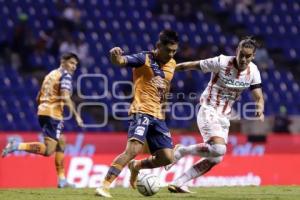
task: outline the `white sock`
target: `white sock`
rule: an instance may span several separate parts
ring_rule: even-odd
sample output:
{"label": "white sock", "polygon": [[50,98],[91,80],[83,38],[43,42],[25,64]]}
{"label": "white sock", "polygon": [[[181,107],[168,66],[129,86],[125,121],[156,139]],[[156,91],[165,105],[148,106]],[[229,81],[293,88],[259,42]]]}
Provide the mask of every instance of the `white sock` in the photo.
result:
{"label": "white sock", "polygon": [[193,167],[191,168],[187,171],[184,173],[174,181],[174,185],[178,186],[179,187],[183,186],[184,184],[185,183],[193,179],[195,178],[193,177],[197,177],[198,174],[196,170]]}
{"label": "white sock", "polygon": [[201,144],[197,144],[188,146],[182,146],[178,148],[179,153],[180,151],[181,156],[190,155],[200,155],[204,157],[207,157],[210,152],[211,145],[206,143],[199,143]]}
{"label": "white sock", "polygon": [[183,186],[186,182],[187,182],[204,174],[210,170],[216,163],[211,162],[210,160],[206,158],[202,158],[201,160],[196,163],[189,169],[174,181],[174,185],[175,185],[179,187]]}

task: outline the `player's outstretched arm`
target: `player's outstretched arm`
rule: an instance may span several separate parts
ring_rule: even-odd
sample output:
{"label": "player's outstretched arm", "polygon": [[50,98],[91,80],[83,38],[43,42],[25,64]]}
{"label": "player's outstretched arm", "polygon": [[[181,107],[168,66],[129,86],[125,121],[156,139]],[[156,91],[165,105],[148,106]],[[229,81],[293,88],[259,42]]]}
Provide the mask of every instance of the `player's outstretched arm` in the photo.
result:
{"label": "player's outstretched arm", "polygon": [[120,66],[125,66],[127,61],[126,62],[126,58],[123,55],[124,51],[119,47],[115,47],[110,50],[110,59],[113,64]]}
{"label": "player's outstretched arm", "polygon": [[256,114],[255,114],[257,118],[261,121],[264,121],[264,100],[263,93],[261,88],[257,88],[252,90],[252,95],[256,103]]}
{"label": "player's outstretched arm", "polygon": [[189,61],[191,62],[186,62],[180,63],[176,65],[175,71],[191,70],[201,69],[200,68],[200,61]]}
{"label": "player's outstretched arm", "polygon": [[74,114],[75,118],[76,121],[79,126],[82,127],[83,125],[83,121],[80,116],[77,112],[75,108],[74,103],[71,98],[70,92],[66,90],[62,90],[61,95],[62,93],[62,98],[64,99],[64,103],[69,109],[72,114]]}

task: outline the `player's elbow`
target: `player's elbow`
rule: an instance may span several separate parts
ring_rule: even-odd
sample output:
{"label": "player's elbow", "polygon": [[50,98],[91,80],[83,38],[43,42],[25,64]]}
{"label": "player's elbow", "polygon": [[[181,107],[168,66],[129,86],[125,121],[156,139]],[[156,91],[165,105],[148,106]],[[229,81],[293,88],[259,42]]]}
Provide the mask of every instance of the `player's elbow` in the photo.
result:
{"label": "player's elbow", "polygon": [[54,152],[54,150],[47,148],[46,149],[44,155],[44,156],[48,157],[52,155]]}

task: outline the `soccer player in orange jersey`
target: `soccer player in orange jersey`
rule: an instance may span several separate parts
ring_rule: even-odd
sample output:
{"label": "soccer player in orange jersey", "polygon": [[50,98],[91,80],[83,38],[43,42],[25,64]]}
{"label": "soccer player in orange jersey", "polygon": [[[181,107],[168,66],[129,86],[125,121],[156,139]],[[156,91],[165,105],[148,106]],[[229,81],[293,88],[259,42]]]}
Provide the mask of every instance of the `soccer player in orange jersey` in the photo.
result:
{"label": "soccer player in orange jersey", "polygon": [[[140,169],[150,168],[154,168],[170,164],[173,160],[172,142],[170,132],[165,122],[165,117],[163,105],[166,100],[165,96],[169,91],[170,85],[175,69],[176,63],[173,57],[178,49],[178,37],[177,33],[171,30],[164,30],[159,35],[159,39],[156,45],[156,49],[152,51],[143,52],[136,54],[124,56],[121,48],[117,47],[110,49],[111,62],[116,65],[123,67],[131,67],[133,72],[134,92],[134,99],[130,108],[129,113],[132,117],[129,128],[127,146],[124,152],[115,158],[112,163],[100,188],[96,189],[96,194],[103,197],[111,197],[109,190],[110,185],[118,176],[127,164],[131,172],[130,183],[133,188],[136,188],[136,179]],[[143,160],[133,160],[136,156],[143,148],[146,141],[152,156]]]}
{"label": "soccer player in orange jersey", "polygon": [[37,97],[38,109],[38,118],[44,137],[44,143],[37,142],[23,143],[18,143],[14,140],[10,141],[3,150],[2,155],[4,157],[8,154],[15,151],[24,151],[45,156],[51,156],[55,151],[55,164],[58,177],[58,187],[61,188],[73,186],[66,181],[64,170],[64,158],[65,140],[62,134],[63,124],[63,109],[66,105],[74,115],[76,120],[80,127],[83,123],[81,118],[75,109],[73,101],[71,100],[72,88],[72,76],[77,67],[79,60],[76,54],[71,53],[67,53],[61,56],[60,67],[50,72],[45,78],[42,84],[42,86]]}

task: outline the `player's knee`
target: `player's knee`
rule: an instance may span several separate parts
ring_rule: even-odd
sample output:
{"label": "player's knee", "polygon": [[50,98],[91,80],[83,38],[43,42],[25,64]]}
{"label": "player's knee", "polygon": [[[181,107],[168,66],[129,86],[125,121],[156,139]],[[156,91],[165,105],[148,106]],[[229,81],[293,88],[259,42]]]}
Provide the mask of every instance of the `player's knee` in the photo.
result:
{"label": "player's knee", "polygon": [[212,154],[213,154],[212,156],[216,157],[225,155],[226,151],[226,145],[222,144],[215,144],[211,145],[212,147]]}
{"label": "player's knee", "polygon": [[207,158],[210,162],[216,164],[220,163],[223,159],[223,156],[218,156],[220,157],[211,157]]}
{"label": "player's knee", "polygon": [[56,152],[64,152],[65,150],[66,145],[65,140],[58,140],[58,143],[56,148]]}
{"label": "player's knee", "polygon": [[51,138],[47,137],[45,137],[45,147],[46,145],[44,156],[51,156],[55,151],[58,145],[56,144],[58,144],[57,141]]}
{"label": "player's knee", "polygon": [[49,148],[46,148],[44,155],[44,156],[48,156],[47,157],[52,155],[54,152],[54,150]]}
{"label": "player's knee", "polygon": [[136,140],[131,140],[127,145],[126,149],[124,153],[130,160],[134,158],[141,152],[143,148],[143,144],[140,142]]}

